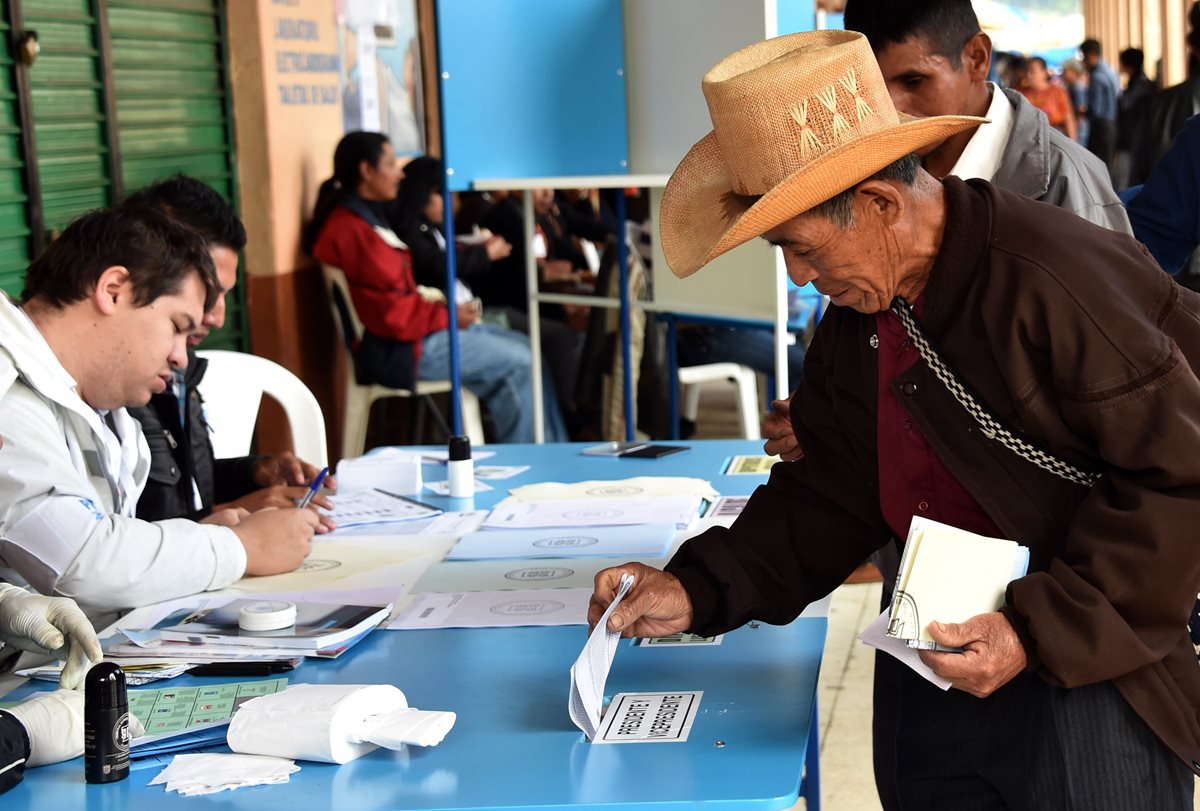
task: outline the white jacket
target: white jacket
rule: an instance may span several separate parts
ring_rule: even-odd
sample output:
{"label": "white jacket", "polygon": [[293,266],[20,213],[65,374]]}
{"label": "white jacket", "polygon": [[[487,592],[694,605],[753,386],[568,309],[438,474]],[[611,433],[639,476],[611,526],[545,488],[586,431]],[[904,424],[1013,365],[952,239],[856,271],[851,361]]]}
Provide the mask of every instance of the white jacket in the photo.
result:
{"label": "white jacket", "polygon": [[149,522],[134,518],[136,502],[146,482],[150,465],[149,450],[139,424],[122,408],[104,415],[83,402],[76,392],[76,384],[27,315],[6,296],[0,295],[0,492],[0,566],[0,579],[27,583],[40,592],[71,597],[91,612],[135,607],[229,585],[243,575],[246,563],[245,549],[231,529],[181,519]]}

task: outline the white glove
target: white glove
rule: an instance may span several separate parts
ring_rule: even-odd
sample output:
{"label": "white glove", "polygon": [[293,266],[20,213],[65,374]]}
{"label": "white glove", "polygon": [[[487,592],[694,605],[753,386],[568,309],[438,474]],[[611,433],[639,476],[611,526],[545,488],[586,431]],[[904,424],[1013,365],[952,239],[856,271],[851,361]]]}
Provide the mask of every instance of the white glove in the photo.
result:
{"label": "white glove", "polygon": [[[84,694],[76,690],[60,689],[50,693],[39,694],[8,710],[25,728],[31,744],[31,751],[26,765],[34,767],[55,763],[81,756],[84,751]],[[131,712],[129,716],[129,730],[131,739],[144,735],[144,726]]]}
{"label": "white glove", "polygon": [[66,662],[60,678],[60,686],[69,689],[81,687],[85,674],[91,662],[100,661],[103,657],[99,642],[90,622],[72,599],[57,597],[48,597],[31,593],[10,584],[0,583],[0,641],[24,650],[58,656]]}
{"label": "white glove", "polygon": [[34,767],[79,757],[84,752],[84,695],[77,690],[57,690],[53,692],[36,696],[8,710],[25,728],[31,744],[31,751],[26,765]]}

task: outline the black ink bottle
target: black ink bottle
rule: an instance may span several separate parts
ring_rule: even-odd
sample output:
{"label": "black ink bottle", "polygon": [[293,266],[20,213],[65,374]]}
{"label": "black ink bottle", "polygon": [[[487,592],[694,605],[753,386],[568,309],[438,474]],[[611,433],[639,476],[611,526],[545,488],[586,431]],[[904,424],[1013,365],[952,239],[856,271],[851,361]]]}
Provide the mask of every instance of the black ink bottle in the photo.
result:
{"label": "black ink bottle", "polygon": [[85,774],[87,783],[106,783],[119,781],[129,777],[130,732],[126,679],[121,668],[112,662],[100,662],[88,671],[85,681],[85,703],[84,712]]}

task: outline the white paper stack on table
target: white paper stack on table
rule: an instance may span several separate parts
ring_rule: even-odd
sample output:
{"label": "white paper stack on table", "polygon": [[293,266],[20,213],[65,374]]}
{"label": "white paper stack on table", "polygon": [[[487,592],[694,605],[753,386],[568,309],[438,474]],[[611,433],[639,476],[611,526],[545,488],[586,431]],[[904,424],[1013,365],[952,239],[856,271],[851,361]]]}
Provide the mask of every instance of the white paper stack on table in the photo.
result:
{"label": "white paper stack on table", "polygon": [[231,754],[179,754],[148,785],[166,784],[166,791],[175,791],[184,796],[203,795],[250,786],[288,783],[291,775],[301,769],[291,759],[257,755]]}
{"label": "white paper stack on table", "polygon": [[612,498],[570,499],[530,502],[505,502],[494,508],[482,525],[486,529],[527,529],[629,526],[633,525],[671,523],[678,529],[687,529],[697,521],[703,500],[700,495],[651,498]]}
{"label": "white paper stack on table", "polygon": [[377,524],[420,520],[439,515],[443,510],[407,498],[422,491],[422,457],[418,454],[405,452],[394,448],[385,448],[364,457],[342,460],[337,467],[338,491],[331,497],[335,507],[329,514],[341,529]]}
{"label": "white paper stack on table", "polygon": [[641,556],[648,557],[661,557],[666,554],[677,532],[675,525],[670,522],[621,526],[580,527],[539,529],[485,529],[465,535],[448,553],[446,560],[601,557]]}
{"label": "white paper stack on table", "polygon": [[937,645],[927,631],[932,622],[961,623],[975,616],[996,611],[1003,606],[1007,584],[1026,573],[1029,561],[1029,549],[1012,541],[986,537],[921,517],[913,517],[899,568],[895,593],[890,607],[863,632],[860,638],[867,645],[887,652],[943,689],[948,689],[949,683],[935,675],[919,658],[919,650],[962,651]]}
{"label": "white paper stack on table", "polygon": [[535,502],[565,499],[571,500],[588,499],[638,499],[683,496],[699,496],[710,501],[718,498],[719,494],[707,480],[691,477],[657,477],[645,476],[616,480],[594,480],[571,483],[546,482],[515,487],[510,490],[510,497],[501,503],[508,503],[514,501]]}

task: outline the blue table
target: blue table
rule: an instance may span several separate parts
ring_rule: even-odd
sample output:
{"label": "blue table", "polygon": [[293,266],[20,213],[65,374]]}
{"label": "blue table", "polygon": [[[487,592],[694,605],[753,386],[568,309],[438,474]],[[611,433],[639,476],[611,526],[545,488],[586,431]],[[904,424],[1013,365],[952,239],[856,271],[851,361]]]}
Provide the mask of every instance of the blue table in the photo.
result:
{"label": "blue table", "polygon": [[[199,798],[184,798],[147,785],[159,768],[138,769],[122,784],[87,786],[80,760],[28,771],[24,783],[2,797],[4,810],[191,808],[210,805],[251,809],[518,809],[618,808],[639,811],[691,808],[782,809],[795,803],[807,754],[810,765],[809,809],[817,809],[815,694],[826,622],[803,618],[783,628],[754,623],[726,635],[721,646],[643,649],[623,640],[605,692],[705,691],[689,740],[684,743],[590,745],[567,718],[568,670],[585,642],[585,629],[578,627],[377,632],[340,660],[307,662],[291,674],[291,682],[392,683],[403,689],[414,707],[458,712],[457,724],[440,746],[397,753],[380,750],[343,766],[303,762],[289,784],[245,789]],[[748,494],[762,477],[719,475],[728,455],[760,452],[757,441],[690,442],[691,451],[657,460],[618,460],[578,456],[579,445],[490,446],[497,452],[486,464],[530,464],[532,469],[475,498],[475,507],[490,507],[514,484],[551,480],[617,479],[638,475],[690,475],[709,479],[723,495]],[[203,684],[231,680],[182,677],[173,684]],[[445,498],[430,501],[463,508]],[[433,466],[425,471],[430,479],[439,477]]]}

